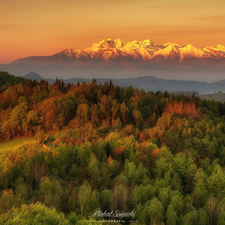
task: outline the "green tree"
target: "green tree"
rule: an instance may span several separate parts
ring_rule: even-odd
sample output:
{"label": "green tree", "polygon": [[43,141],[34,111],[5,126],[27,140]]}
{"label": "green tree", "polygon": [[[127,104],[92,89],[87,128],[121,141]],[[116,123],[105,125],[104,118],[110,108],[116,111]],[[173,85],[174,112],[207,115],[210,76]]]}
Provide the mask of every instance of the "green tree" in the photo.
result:
{"label": "green tree", "polygon": [[166,224],[169,225],[175,225],[177,224],[177,220],[178,218],[177,213],[174,209],[172,205],[169,205],[167,209],[166,216]]}
{"label": "green tree", "polygon": [[102,198],[101,207],[102,211],[108,210],[107,211],[111,210],[110,209],[111,201],[111,191],[107,189],[105,189],[102,193]]}
{"label": "green tree", "polygon": [[61,205],[62,197],[63,193],[62,188],[59,182],[59,180],[56,180],[50,181],[48,177],[43,177],[45,178],[42,178],[40,187],[39,192],[44,198],[44,199],[43,203],[47,206],[53,206],[57,209],[59,210]]}
{"label": "green tree", "polygon": [[205,211],[201,208],[199,210],[199,216],[198,225],[206,225],[207,223],[207,215]]}
{"label": "green tree", "polygon": [[91,195],[90,202],[89,207],[90,205],[90,210],[93,211],[97,209],[99,209],[100,205],[99,200],[99,192],[96,190],[94,190]]}
{"label": "green tree", "polygon": [[137,208],[138,222],[141,223],[145,224],[147,219],[147,217],[146,213],[147,207],[144,207],[140,204],[138,204]]}
{"label": "green tree", "polygon": [[160,188],[159,191],[158,199],[162,202],[165,208],[167,208],[169,204],[170,200],[171,191],[170,187],[162,187],[164,188]]}
{"label": "green tree", "polygon": [[93,154],[95,153],[91,153],[90,160],[90,162],[88,166],[88,170],[89,176],[90,176],[94,186],[98,186],[98,183],[100,178],[99,163],[95,155]]}
{"label": "green tree", "polygon": [[170,183],[171,189],[174,190],[182,191],[182,184],[181,179],[177,173],[175,173],[172,177]]}
{"label": "green tree", "polygon": [[30,205],[22,205],[21,208],[15,208],[0,217],[0,224],[14,225],[17,224],[35,225],[42,224],[67,225],[68,225],[68,220],[67,220],[62,212],[58,212],[53,208],[48,208],[40,203],[37,203],[33,204],[33,203]]}
{"label": "green tree", "polygon": [[222,169],[219,165],[216,165],[213,171],[213,174],[208,178],[207,183],[209,191],[215,195],[216,196],[224,196],[225,192],[225,177],[224,173]]}
{"label": "green tree", "polygon": [[182,212],[183,208],[183,202],[184,204],[182,197],[182,195],[178,192],[180,191],[173,191],[171,194],[171,203],[170,203],[173,207],[175,211],[176,211],[178,216],[180,216]]}
{"label": "green tree", "polygon": [[192,191],[193,200],[194,198],[196,208],[198,209],[202,206],[203,206],[205,201],[207,197],[207,192],[204,184],[202,180],[199,180],[195,186],[193,192]]}
{"label": "green tree", "polygon": [[71,213],[70,214],[70,215],[68,219],[70,225],[76,225],[78,221],[76,214],[73,212]]}
{"label": "green tree", "polygon": [[188,213],[189,214],[184,215],[182,219],[183,219],[183,223],[181,224],[188,225],[193,225],[198,223],[198,214],[196,210],[194,210]]}
{"label": "green tree", "polygon": [[218,219],[218,225],[225,225],[225,212],[221,212]]}
{"label": "green tree", "polygon": [[80,186],[78,193],[78,198],[79,204],[81,208],[81,218],[83,215],[84,210],[88,207],[90,200],[92,192],[92,190],[91,186],[87,183]]}
{"label": "green tree", "polygon": [[163,204],[155,197],[150,201],[149,212],[150,216],[151,220],[150,218],[150,223],[153,224],[157,222],[163,222],[165,217],[165,210]]}

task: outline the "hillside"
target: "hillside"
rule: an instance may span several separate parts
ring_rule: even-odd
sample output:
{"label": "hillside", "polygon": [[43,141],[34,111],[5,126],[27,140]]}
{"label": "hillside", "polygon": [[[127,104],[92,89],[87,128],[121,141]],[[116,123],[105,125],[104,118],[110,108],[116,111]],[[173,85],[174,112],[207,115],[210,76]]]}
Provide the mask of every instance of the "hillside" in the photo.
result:
{"label": "hillside", "polygon": [[28,79],[33,79],[31,78],[27,78],[26,80],[26,77],[22,78],[24,77],[19,77],[12,75],[9,74],[9,73],[2,71],[0,71],[0,87],[1,87],[7,84],[10,85],[12,85],[20,83],[25,83],[31,81]]}
{"label": "hillside", "polygon": [[[167,92],[148,92],[130,87],[120,87],[110,82],[99,84],[93,79],[91,83],[67,84],[57,78],[54,83],[32,81],[11,86],[0,94],[0,146],[5,147],[5,154],[1,151],[0,164],[0,224],[33,224],[38,223],[75,225],[109,225],[113,219],[115,225],[129,224],[152,225],[153,221],[156,225],[175,224],[183,225],[190,224],[202,224],[206,225],[223,224],[224,218],[225,170],[225,103],[201,99],[195,96],[172,95]],[[16,140],[33,137],[37,139],[35,143],[25,143],[16,147]],[[106,217],[103,212],[108,212]]]}
{"label": "hillside", "polygon": [[25,78],[34,80],[41,81],[41,79],[45,79],[38,74],[33,72],[31,72],[23,76]]}

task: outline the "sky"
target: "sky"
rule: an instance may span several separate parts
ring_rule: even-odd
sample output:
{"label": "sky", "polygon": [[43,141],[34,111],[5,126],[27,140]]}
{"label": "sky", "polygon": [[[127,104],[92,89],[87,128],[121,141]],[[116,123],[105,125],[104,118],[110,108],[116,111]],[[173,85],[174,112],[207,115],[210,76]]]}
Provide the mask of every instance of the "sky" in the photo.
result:
{"label": "sky", "polygon": [[163,44],[169,42],[177,43],[180,45],[192,44],[196,47],[211,46],[215,46],[219,44],[225,45],[225,0],[135,0],[30,0],[0,0],[1,11],[0,14],[0,63],[8,63],[19,58],[38,55],[52,55],[62,50],[69,48],[77,48],[81,49],[89,47],[93,44],[109,38],[114,39],[118,38],[128,41],[150,39],[158,44]]}

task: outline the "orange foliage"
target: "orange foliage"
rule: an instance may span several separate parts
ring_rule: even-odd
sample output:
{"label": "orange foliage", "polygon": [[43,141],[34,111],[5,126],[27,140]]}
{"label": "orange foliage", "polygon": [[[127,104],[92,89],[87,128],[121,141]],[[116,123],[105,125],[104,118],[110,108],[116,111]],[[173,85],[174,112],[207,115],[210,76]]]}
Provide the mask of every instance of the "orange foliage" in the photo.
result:
{"label": "orange foliage", "polygon": [[159,149],[158,148],[154,149],[151,153],[151,163],[154,168],[155,164],[155,163],[158,158],[160,153],[162,149]]}
{"label": "orange foliage", "polygon": [[139,142],[144,142],[148,139],[148,135],[144,132],[142,132],[139,137]]}
{"label": "orange foliage", "polygon": [[74,145],[75,143],[75,142],[74,138],[71,137],[69,141],[69,145]]}
{"label": "orange foliage", "polygon": [[125,147],[121,146],[115,150],[116,155],[117,154],[121,154],[124,150],[124,148]]}
{"label": "orange foliage", "polygon": [[142,142],[141,145],[143,148],[146,148],[146,142]]}
{"label": "orange foliage", "polygon": [[88,100],[90,97],[89,89],[90,85],[90,84],[83,83],[79,86],[77,86],[72,90],[77,94],[83,94]]}
{"label": "orange foliage", "polygon": [[76,140],[79,146],[81,146],[84,142],[85,140],[82,138],[77,138]]}
{"label": "orange foliage", "polygon": [[79,120],[78,119],[74,119],[69,122],[69,127],[74,128],[78,128],[79,126]]}
{"label": "orange foliage", "polygon": [[59,85],[55,85],[51,88],[58,90],[60,89]]}
{"label": "orange foliage", "polygon": [[3,101],[5,93],[6,92],[2,92],[1,94],[0,92],[0,102]]}
{"label": "orange foliage", "polygon": [[133,125],[131,124],[127,125],[126,125],[125,129],[124,127],[122,131],[127,134],[132,134],[133,130]]}
{"label": "orange foliage", "polygon": [[182,102],[176,103],[177,102],[167,104],[164,111],[167,113],[173,113],[177,116],[181,117],[182,118],[187,117],[191,117],[196,119],[200,117],[201,115],[200,110],[196,108],[195,103],[191,102],[184,102],[180,101]]}
{"label": "orange foliage", "polygon": [[113,163],[113,160],[111,156],[111,154],[108,158],[108,160],[107,160],[110,167]]}
{"label": "orange foliage", "polygon": [[121,158],[121,156],[124,150],[124,148],[125,147],[121,146],[115,150],[113,154],[114,158],[119,161]]}
{"label": "orange foliage", "polygon": [[161,128],[157,126],[158,127],[151,128],[153,129],[149,129],[149,136],[151,140],[153,138],[158,140],[161,139],[165,138],[164,137],[165,131],[165,129],[161,129]]}
{"label": "orange foliage", "polygon": [[151,152],[151,156],[154,157],[156,157],[159,152],[159,151],[158,147],[157,149],[155,149]]}

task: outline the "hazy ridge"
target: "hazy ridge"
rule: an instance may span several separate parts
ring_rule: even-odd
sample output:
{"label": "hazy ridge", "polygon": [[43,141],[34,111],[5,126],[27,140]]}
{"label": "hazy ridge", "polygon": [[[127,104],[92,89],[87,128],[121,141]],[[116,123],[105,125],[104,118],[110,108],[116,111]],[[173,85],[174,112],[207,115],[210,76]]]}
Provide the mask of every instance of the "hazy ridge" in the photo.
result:
{"label": "hazy ridge", "polygon": [[[187,81],[171,79],[173,80],[161,79],[157,78],[153,76],[145,76],[141,77],[133,78],[120,79],[98,78],[96,79],[97,83],[101,83],[103,84],[108,81],[112,80],[112,81],[115,85],[122,86],[132,86],[135,88],[143,89],[146,91],[166,91],[170,92],[191,91],[196,91],[200,94],[208,94],[223,91],[225,92],[225,80],[223,80],[216,82],[211,83],[205,82],[194,81],[186,80]],[[49,81],[49,83],[53,83],[56,79],[46,79],[39,75],[40,74],[33,73],[29,73],[22,77],[24,77],[30,79],[35,79],[39,82],[42,78]],[[65,83],[75,83],[75,84],[79,81],[80,83],[84,82],[88,83],[92,81],[92,79],[78,78],[74,78],[70,79],[63,79]]]}

